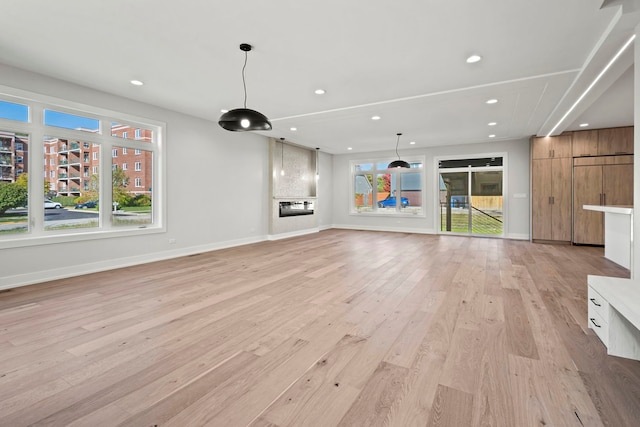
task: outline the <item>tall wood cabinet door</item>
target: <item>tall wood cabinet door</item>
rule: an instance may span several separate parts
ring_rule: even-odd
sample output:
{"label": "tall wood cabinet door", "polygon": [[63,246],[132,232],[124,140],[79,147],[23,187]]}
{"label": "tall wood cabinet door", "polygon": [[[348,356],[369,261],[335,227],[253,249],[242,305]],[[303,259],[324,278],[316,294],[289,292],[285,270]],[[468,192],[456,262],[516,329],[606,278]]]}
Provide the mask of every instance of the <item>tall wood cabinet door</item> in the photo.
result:
{"label": "tall wood cabinet door", "polygon": [[619,165],[603,165],[603,183],[604,205],[633,205],[633,164],[621,164]]}
{"label": "tall wood cabinet door", "polygon": [[598,132],[598,155],[632,154],[634,151],[634,144],[633,127],[623,127],[619,128],[600,129]]}
{"label": "tall wood cabinet door", "polygon": [[533,137],[532,140],[532,159],[544,159],[551,158],[551,138],[545,137]]}
{"label": "tall wood cabinet door", "polygon": [[573,157],[590,156],[596,156],[598,153],[598,130],[591,130],[587,131],[579,131],[573,132],[573,136],[572,147]]}
{"label": "tall wood cabinet door", "polygon": [[551,185],[552,167],[552,163],[551,159],[534,159],[532,162],[532,239],[545,240],[552,240],[551,201],[551,194],[552,190]]}
{"label": "tall wood cabinet door", "polygon": [[552,190],[551,194],[552,196],[551,205],[552,209],[551,216],[551,230],[552,240],[564,241],[571,242],[572,220],[572,186],[571,182],[572,162],[572,158],[560,158],[551,160],[552,164],[551,172],[552,172],[551,186]]}
{"label": "tall wood cabinet door", "polygon": [[551,150],[552,158],[572,158],[572,134],[563,135],[551,137]]}
{"label": "tall wood cabinet door", "polygon": [[574,180],[573,193],[574,197],[573,234],[573,239],[574,243],[583,244],[595,244],[599,245],[604,244],[604,222],[603,213],[582,209],[583,205],[600,205],[602,198],[603,167],[599,165],[595,166],[576,166],[573,170]]}

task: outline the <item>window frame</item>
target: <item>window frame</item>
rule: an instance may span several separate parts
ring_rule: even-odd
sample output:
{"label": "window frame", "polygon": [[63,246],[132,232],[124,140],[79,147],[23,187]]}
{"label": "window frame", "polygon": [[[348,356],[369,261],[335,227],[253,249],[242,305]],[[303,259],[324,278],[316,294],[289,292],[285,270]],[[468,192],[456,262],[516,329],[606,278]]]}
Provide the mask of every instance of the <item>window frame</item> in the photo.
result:
{"label": "window frame", "polygon": [[[0,249],[11,248],[139,235],[162,233],[166,232],[166,164],[165,145],[166,123],[104,108],[22,90],[0,85],[0,100],[11,102],[25,104],[29,107],[28,122],[21,122],[0,118],[0,129],[29,135],[29,145],[26,157],[29,174],[29,206],[42,206],[45,198],[41,182],[44,178],[41,156],[36,153],[43,153],[45,135],[91,143],[98,149],[93,153],[99,159],[111,159],[106,154],[110,153],[113,147],[126,145],[130,149],[152,151],[153,171],[151,181],[154,192],[152,200],[152,224],[126,226],[113,224],[110,210],[112,198],[110,183],[112,179],[102,179],[100,186],[100,214],[98,227],[74,229],[45,230],[44,209],[30,208],[28,214],[28,230],[22,233],[9,233],[0,235]],[[44,109],[92,118],[99,120],[99,129],[96,133],[80,130],[44,125]],[[113,122],[125,122],[129,125],[150,129],[152,133],[152,141],[139,141],[119,138],[111,136],[111,126]],[[111,177],[111,161],[101,161],[98,170],[100,176]]]}
{"label": "window frame", "polygon": [[[349,167],[350,171],[349,176],[350,182],[349,184],[350,192],[349,215],[358,216],[397,217],[413,217],[426,218],[426,172],[425,168],[426,156],[422,155],[413,156],[402,159],[410,163],[420,163],[422,167],[409,169],[399,168],[392,168],[378,169],[376,165],[381,163],[386,165],[397,158],[370,158],[350,160]],[[418,172],[421,173],[420,181],[421,189],[421,208],[420,212],[404,211],[397,202],[395,212],[387,210],[379,210],[377,203],[372,203],[372,211],[360,211],[356,209],[355,202],[356,193],[355,188],[355,176],[372,175],[375,181],[378,175],[387,173],[400,175],[400,183],[402,179],[401,175]],[[370,163],[374,166],[370,170],[356,171],[356,165]],[[372,193],[372,197],[377,198],[377,187]]]}

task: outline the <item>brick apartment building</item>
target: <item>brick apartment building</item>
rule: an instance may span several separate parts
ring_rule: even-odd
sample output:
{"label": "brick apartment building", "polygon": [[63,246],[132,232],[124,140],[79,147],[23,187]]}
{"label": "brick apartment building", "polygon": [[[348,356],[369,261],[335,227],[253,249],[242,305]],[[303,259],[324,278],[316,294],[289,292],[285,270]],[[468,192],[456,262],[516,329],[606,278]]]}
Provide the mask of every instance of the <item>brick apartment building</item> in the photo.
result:
{"label": "brick apartment building", "polygon": [[28,136],[9,132],[0,131],[0,182],[6,182],[13,183],[23,173],[27,172],[28,164]]}
{"label": "brick apartment building", "polygon": [[[84,192],[90,189],[92,175],[99,175],[100,167],[100,148],[98,144],[47,136],[44,141],[44,179],[49,182],[51,195],[80,197]],[[152,194],[152,155],[150,151],[114,146],[111,155],[111,167],[122,169],[130,179],[126,188],[132,194]],[[0,182],[14,182],[20,174],[28,172],[28,135],[0,131]],[[151,131],[127,126],[112,126],[112,135],[125,139],[151,141]]]}

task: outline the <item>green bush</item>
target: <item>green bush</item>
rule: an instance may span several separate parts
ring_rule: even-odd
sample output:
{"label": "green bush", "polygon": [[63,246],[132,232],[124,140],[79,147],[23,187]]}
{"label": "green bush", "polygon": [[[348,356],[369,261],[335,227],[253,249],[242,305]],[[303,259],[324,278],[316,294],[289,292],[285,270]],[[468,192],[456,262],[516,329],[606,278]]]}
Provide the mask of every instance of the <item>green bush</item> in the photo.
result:
{"label": "green bush", "polygon": [[28,191],[22,186],[12,183],[0,183],[0,214],[4,214],[9,209],[19,207],[26,206],[28,201]]}
{"label": "green bush", "polygon": [[134,197],[129,206],[140,207],[152,206],[151,205],[151,197],[145,194],[139,194]]}
{"label": "green bush", "polygon": [[72,196],[58,196],[50,198],[52,201],[61,203],[61,205],[66,206],[75,206],[77,197]]}

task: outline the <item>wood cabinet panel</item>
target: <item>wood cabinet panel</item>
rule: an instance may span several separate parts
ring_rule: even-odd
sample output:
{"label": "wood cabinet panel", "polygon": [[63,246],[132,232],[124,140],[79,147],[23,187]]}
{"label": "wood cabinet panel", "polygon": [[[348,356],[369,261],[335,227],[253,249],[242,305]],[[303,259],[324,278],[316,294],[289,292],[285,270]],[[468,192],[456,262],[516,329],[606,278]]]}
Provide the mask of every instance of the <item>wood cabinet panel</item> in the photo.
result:
{"label": "wood cabinet panel", "polygon": [[603,166],[579,166],[573,168],[574,183],[573,188],[574,203],[573,226],[573,242],[580,244],[593,244],[600,245],[604,244],[604,217],[602,212],[589,211],[582,208],[583,205],[600,205],[602,200]]}
{"label": "wood cabinet panel", "polygon": [[572,149],[573,157],[590,156],[596,156],[598,153],[598,130],[589,130],[587,131],[579,131],[573,132]]}
{"label": "wood cabinet panel", "polygon": [[608,205],[633,205],[633,165],[627,164],[621,165],[607,165],[603,166],[603,183],[602,187],[603,197],[603,204]]}
{"label": "wood cabinet panel", "polygon": [[551,157],[551,138],[543,137],[532,137],[532,159],[546,159]]}
{"label": "wood cabinet panel", "polygon": [[634,154],[634,142],[633,127],[622,127],[618,128],[602,129],[598,130],[598,155]]}
{"label": "wood cabinet panel", "polygon": [[552,240],[567,241],[571,241],[572,225],[572,214],[571,209],[572,205],[571,164],[571,158],[564,158],[552,159],[552,178],[551,182],[552,190],[552,218],[552,223],[551,228]]}
{"label": "wood cabinet panel", "polygon": [[551,230],[552,226],[551,219],[551,206],[550,199],[552,190],[551,185],[551,168],[552,164],[549,159],[536,159],[532,161],[532,238],[538,240],[552,240]]}
{"label": "wood cabinet panel", "polygon": [[586,157],[574,158],[573,161],[574,166],[602,165],[633,164],[633,155],[619,155],[617,156],[608,156]]}
{"label": "wood cabinet panel", "polygon": [[541,240],[571,241],[571,158],[559,158],[555,159],[536,159],[532,161],[532,239]]}
{"label": "wood cabinet panel", "polygon": [[552,137],[532,137],[532,159],[559,158],[572,157],[572,134],[563,135]]}

